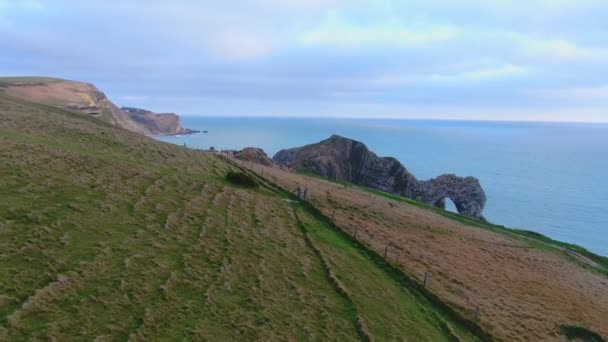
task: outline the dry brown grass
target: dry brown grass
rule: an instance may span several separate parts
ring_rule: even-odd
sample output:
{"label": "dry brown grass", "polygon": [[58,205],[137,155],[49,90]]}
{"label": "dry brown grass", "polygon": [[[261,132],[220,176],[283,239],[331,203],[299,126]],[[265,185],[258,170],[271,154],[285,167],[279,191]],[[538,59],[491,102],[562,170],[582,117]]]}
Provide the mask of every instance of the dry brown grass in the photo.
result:
{"label": "dry brown grass", "polygon": [[335,221],[337,225],[350,234],[357,228],[357,237],[382,255],[387,244],[390,260],[421,281],[427,271],[430,289],[448,301],[465,315],[472,317],[477,306],[481,309],[481,325],[499,338],[507,340],[561,340],[559,325],[570,324],[589,328],[608,337],[608,278],[584,267],[571,257],[556,249],[540,248],[525,240],[465,225],[422,208],[385,198],[365,191],[302,175],[255,164],[254,171],[290,190],[302,186],[308,188],[312,204]]}

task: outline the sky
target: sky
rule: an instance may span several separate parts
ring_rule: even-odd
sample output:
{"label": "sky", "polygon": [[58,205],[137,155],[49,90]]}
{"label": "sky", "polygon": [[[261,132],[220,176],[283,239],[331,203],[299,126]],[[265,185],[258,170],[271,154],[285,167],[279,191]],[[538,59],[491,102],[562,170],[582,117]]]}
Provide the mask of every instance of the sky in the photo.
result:
{"label": "sky", "polygon": [[117,104],[185,115],[216,116],[267,116],[404,118],[608,122],[608,0],[488,0],[484,1],[464,0],[257,0],[189,1],[129,0],[113,1],[47,0],[0,0],[0,76],[27,75],[50,76],[94,83]]}

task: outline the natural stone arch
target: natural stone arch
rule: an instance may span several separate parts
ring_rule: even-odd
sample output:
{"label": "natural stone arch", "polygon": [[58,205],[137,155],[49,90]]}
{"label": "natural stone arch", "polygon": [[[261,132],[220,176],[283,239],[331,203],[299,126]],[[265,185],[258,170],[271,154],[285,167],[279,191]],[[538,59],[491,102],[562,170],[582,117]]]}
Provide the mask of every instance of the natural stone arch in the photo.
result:
{"label": "natural stone arch", "polygon": [[473,177],[459,177],[449,173],[427,181],[421,181],[419,184],[418,199],[424,202],[440,208],[445,209],[445,199],[448,198],[454,203],[458,212],[462,214],[482,219],[484,219],[482,214],[486,203],[486,196],[478,180]]}
{"label": "natural stone arch", "polygon": [[421,201],[427,204],[445,208],[445,198],[450,198],[454,203],[459,213],[477,218],[483,219],[482,213],[486,203],[486,196],[478,180],[472,177],[465,178],[450,174],[441,176],[427,181],[420,181],[413,175],[397,160],[391,157],[379,157],[367,148],[366,144],[353,140],[335,135],[318,143],[280,151],[272,158],[276,163],[287,165],[291,165],[297,170],[311,172],[326,177],[342,180]]}

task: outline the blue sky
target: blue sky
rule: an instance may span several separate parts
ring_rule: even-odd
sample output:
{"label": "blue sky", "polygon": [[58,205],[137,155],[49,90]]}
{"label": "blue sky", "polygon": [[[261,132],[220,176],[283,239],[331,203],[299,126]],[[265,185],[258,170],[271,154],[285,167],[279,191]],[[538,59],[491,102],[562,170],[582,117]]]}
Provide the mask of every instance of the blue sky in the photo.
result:
{"label": "blue sky", "polygon": [[608,0],[531,0],[523,1],[489,0],[484,1],[458,0],[389,1],[341,0],[160,1],[156,0],[89,1],[67,0],[0,0],[0,75],[44,75],[86,81],[96,84],[119,105],[137,106],[158,111],[173,111],[184,115],[382,117],[506,120],[608,121]]}

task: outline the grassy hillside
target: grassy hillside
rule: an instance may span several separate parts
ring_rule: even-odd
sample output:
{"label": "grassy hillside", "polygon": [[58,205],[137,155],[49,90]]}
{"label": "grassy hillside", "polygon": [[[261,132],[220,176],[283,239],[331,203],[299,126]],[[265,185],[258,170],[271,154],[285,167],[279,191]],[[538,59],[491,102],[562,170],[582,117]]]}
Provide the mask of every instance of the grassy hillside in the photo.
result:
{"label": "grassy hillside", "polygon": [[557,249],[577,258],[583,266],[608,275],[608,257],[603,256],[593,253],[578,245],[555,240],[534,231],[510,228],[475,218],[432,206],[422,202],[394,194],[342,181],[338,181],[322,177],[313,173],[303,172],[298,172],[302,175],[330,182],[346,188],[351,188],[390,199],[396,201],[419,207],[450,219],[464,224],[468,226],[484,229],[518,239],[531,242],[538,247],[551,248]]}
{"label": "grassy hillside", "polygon": [[94,118],[20,100],[0,94],[0,309],[0,340],[54,339],[59,340],[366,340],[474,340],[487,337],[470,320],[450,313],[424,295],[419,288],[403,281],[371,255],[368,250],[334,228],[309,208],[268,183],[250,189],[227,182],[224,175],[238,167],[214,155],[161,143],[107,124]]}
{"label": "grassy hillside", "polygon": [[539,234],[509,229],[434,208],[403,198],[347,184],[245,162],[240,162],[247,168],[290,191],[303,187],[308,189],[310,205],[332,221],[339,230],[376,255],[382,256],[386,250],[389,264],[410,276],[417,284],[423,285],[426,273],[428,290],[465,317],[473,318],[478,309],[481,327],[496,337],[505,340],[566,340],[573,335],[567,332],[590,332],[586,337],[599,335],[608,336],[608,276],[603,258],[573,246],[553,241]]}

